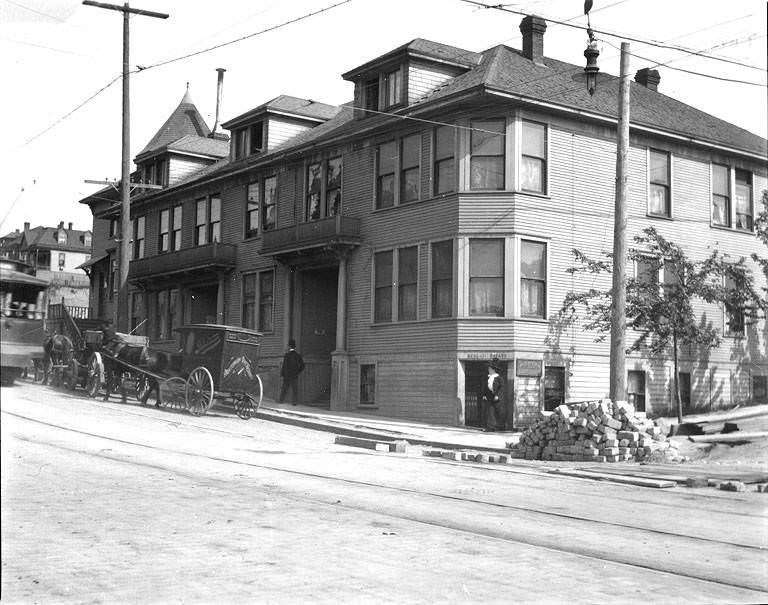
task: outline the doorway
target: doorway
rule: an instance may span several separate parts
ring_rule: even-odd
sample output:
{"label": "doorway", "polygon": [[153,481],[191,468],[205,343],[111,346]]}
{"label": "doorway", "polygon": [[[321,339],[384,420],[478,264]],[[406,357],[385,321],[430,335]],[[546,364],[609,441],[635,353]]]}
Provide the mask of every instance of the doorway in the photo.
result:
{"label": "doorway", "polygon": [[189,304],[190,312],[189,319],[190,323],[217,323],[217,297],[218,285],[205,286],[207,287],[193,288],[189,288]]}
{"label": "doorway", "polygon": [[330,405],[331,385],[331,354],[336,345],[336,325],[338,268],[333,267],[303,271],[301,275],[300,328],[300,347],[306,366],[303,374],[302,396],[306,403],[319,403],[324,406]]}

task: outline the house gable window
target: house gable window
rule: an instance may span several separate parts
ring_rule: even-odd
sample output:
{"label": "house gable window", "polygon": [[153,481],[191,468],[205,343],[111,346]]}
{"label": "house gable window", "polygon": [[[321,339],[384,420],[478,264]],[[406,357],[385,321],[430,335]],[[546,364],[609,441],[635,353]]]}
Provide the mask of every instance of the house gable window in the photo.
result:
{"label": "house gable window", "polygon": [[752,176],[750,172],[738,169],[734,171],[735,175],[735,227],[740,230],[753,231],[752,185]]}
{"label": "house gable window", "polygon": [[522,137],[520,165],[520,190],[525,191],[547,194],[547,126],[543,124],[522,120]]}
{"label": "house gable window", "polygon": [[729,167],[722,165],[712,164],[712,223],[719,226],[731,227],[731,207]]}
{"label": "house gable window", "polygon": [[503,190],[505,186],[505,120],[472,120],[470,124],[471,128],[470,141],[470,190]]}
{"label": "house gable window", "polygon": [[469,315],[504,317],[504,239],[488,239],[469,239]]}
{"label": "house gable window", "polygon": [[431,247],[431,318],[444,318],[453,316],[453,241],[434,242]]}
{"label": "house gable window", "polygon": [[655,150],[649,150],[649,187],[648,210],[649,215],[671,218],[671,192],[670,188],[671,178],[670,174],[671,162],[669,153]]}
{"label": "house gable window", "polygon": [[452,126],[441,126],[435,129],[434,136],[434,159],[433,172],[434,194],[439,195],[456,191],[455,139],[456,129]]}
{"label": "house gable window", "polygon": [[133,241],[133,259],[139,259],[143,258],[145,249],[144,245],[145,241],[145,227],[146,217],[142,216],[137,218],[134,220]]}

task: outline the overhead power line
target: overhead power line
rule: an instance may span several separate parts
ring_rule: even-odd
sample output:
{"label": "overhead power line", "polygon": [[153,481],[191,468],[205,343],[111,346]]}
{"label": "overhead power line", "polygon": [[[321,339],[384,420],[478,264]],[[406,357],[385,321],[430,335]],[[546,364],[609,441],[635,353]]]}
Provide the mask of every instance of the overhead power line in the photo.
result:
{"label": "overhead power line", "polygon": [[[764,72],[763,68],[755,66],[728,58],[711,55],[692,49],[680,46],[667,44],[653,40],[649,40],[609,31],[592,28],[592,32],[636,42],[652,46],[682,52],[708,59],[720,61]],[[525,12],[508,8],[502,5],[491,5],[473,0],[460,0],[463,2],[473,5],[519,15],[528,16]],[[587,30],[587,27],[565,21],[545,17],[546,21],[582,30]]]}

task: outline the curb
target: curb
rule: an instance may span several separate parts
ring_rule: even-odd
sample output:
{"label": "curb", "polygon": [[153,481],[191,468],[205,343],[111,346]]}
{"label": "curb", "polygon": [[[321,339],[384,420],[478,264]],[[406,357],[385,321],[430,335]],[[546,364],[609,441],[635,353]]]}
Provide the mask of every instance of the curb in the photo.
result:
{"label": "curb", "polygon": [[417,436],[404,433],[372,429],[362,429],[347,427],[317,420],[291,413],[285,414],[281,411],[263,407],[256,413],[255,417],[264,420],[311,429],[334,433],[345,436],[365,439],[389,441],[396,440],[406,441],[409,445],[414,445],[455,450],[463,450],[484,451],[503,454],[509,454],[509,449],[444,442],[427,439]]}

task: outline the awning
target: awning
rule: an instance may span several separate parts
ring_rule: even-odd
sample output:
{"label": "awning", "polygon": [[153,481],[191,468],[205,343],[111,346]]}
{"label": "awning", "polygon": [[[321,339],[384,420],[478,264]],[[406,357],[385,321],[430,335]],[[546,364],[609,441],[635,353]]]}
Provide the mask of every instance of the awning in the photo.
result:
{"label": "awning", "polygon": [[88,270],[90,267],[103,261],[109,257],[109,255],[104,255],[92,258],[74,268],[79,269]]}
{"label": "awning", "polygon": [[18,283],[27,285],[44,286],[48,286],[48,281],[31,275],[10,269],[4,266],[0,266],[0,281],[6,281],[14,283]]}

